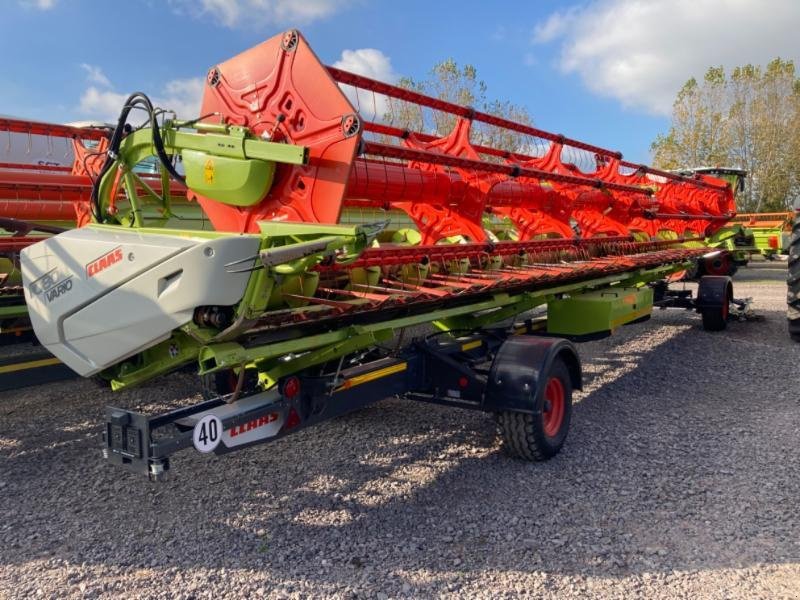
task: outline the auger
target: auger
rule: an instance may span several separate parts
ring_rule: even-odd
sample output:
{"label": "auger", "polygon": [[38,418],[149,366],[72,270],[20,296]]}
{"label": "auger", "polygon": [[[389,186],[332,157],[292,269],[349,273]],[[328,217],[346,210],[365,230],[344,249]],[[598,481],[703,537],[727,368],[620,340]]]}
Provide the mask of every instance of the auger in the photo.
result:
{"label": "auger", "polygon": [[[20,254],[25,296],[35,334],[52,353],[82,376],[95,376],[121,390],[194,363],[204,383],[206,401],[157,417],[109,408],[104,447],[109,460],[155,477],[165,471],[172,453],[193,444],[199,451],[223,453],[277,438],[391,395],[496,413],[508,447],[520,457],[541,460],[559,452],[568,432],[572,390],[581,386],[580,360],[571,341],[606,335],[624,324],[648,319],[653,305],[696,308],[707,329],[724,329],[733,297],[729,277],[703,277],[697,299],[668,291],[665,280],[696,268],[710,254],[703,242],[734,215],[734,190],[728,181],[705,174],[672,174],[622,160],[622,154],[321,64],[300,33],[292,29],[208,70],[200,118],[184,122],[170,117],[139,92],[128,97],[113,133],[100,138],[87,172],[94,181],[75,201],[80,226],[27,246]],[[405,330],[427,325],[429,334],[404,343]],[[513,139],[513,147],[492,145],[491,139]],[[139,166],[148,161],[158,173],[143,174]],[[443,134],[432,122],[451,126]],[[146,122],[130,126],[140,113]],[[529,312],[546,305],[548,314]]]}

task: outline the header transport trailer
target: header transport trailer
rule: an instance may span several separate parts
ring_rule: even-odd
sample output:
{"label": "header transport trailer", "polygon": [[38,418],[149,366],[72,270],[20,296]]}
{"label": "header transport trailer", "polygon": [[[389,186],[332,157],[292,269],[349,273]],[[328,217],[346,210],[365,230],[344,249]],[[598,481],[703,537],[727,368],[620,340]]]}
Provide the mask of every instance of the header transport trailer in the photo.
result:
{"label": "header transport trailer", "polygon": [[[172,454],[187,448],[222,454],[273,440],[392,395],[496,414],[508,450],[520,457],[536,461],[552,457],[563,445],[569,427],[572,390],[581,387],[581,363],[572,341],[604,336],[625,324],[647,319],[654,306],[697,309],[706,329],[719,330],[744,303],[734,300],[729,276],[702,277],[695,297],[668,289],[667,281],[719,255],[703,242],[734,215],[733,187],[707,174],[680,175],[626,162],[619,153],[321,64],[300,33],[292,29],[208,70],[200,118],[179,121],[138,92],[128,98],[92,169],[93,184],[83,207],[88,223],[33,244],[20,251],[24,292],[34,330],[41,343],[79,375],[98,378],[117,391],[194,364],[201,378],[205,400],[159,416],[108,407],[103,449],[109,461],[158,479],[169,467]],[[196,202],[208,227],[171,227],[175,185],[187,188],[183,201]],[[136,171],[136,165],[155,156],[160,174],[150,180]],[[547,306],[546,318],[533,318],[529,310]],[[420,335],[407,342],[403,333],[412,328]]]}

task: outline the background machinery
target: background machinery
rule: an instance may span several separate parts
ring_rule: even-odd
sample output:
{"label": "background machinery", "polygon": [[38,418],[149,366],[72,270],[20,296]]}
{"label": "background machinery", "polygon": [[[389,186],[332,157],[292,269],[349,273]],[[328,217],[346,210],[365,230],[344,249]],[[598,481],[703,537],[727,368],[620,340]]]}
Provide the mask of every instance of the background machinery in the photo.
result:
{"label": "background machinery", "polygon": [[785,252],[788,248],[787,240],[790,236],[793,213],[787,212],[777,213],[739,213],[724,227],[716,232],[707,242],[711,246],[728,250],[735,266],[745,266],[753,255],[761,255],[767,260],[774,260],[780,254]]}
{"label": "background machinery", "polygon": [[[292,29],[208,70],[200,119],[180,122],[154,106],[141,92],[130,95],[112,132],[98,141],[87,174],[92,182],[77,201],[80,226],[22,248],[19,260],[31,322],[41,343],[79,375],[99,377],[118,390],[193,364],[203,379],[206,401],[165,414],[153,416],[109,407],[104,450],[110,461],[158,478],[168,467],[171,454],[187,447],[220,454],[269,441],[391,395],[496,413],[508,450],[524,459],[546,459],[560,450],[569,429],[572,390],[581,386],[580,360],[571,340],[591,339],[648,317],[654,305],[698,309],[707,330],[722,330],[734,306],[730,277],[702,277],[696,298],[669,290],[665,281],[719,255],[703,243],[734,215],[733,187],[727,182],[703,173],[675,174],[624,161],[618,153],[321,64],[299,32]],[[141,172],[142,163],[156,166],[157,173]],[[531,309],[547,306],[547,314],[531,315]]]}

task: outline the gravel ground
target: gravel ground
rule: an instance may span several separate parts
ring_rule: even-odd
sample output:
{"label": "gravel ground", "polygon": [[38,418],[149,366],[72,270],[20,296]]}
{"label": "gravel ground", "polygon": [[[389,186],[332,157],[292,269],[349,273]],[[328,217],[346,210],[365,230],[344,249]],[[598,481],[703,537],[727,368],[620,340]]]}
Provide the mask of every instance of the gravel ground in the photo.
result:
{"label": "gravel ground", "polygon": [[242,597],[418,597],[789,598],[800,598],[800,523],[796,517],[800,490],[800,393],[790,381],[800,360],[800,345],[791,345],[785,330],[785,263],[761,263],[736,275],[736,296],[751,296],[764,321],[734,323],[723,333],[703,333],[696,313],[658,311],[649,323],[629,326],[606,340],[580,345],[587,387],[576,399],[572,430],[562,453],[545,464],[527,464],[502,454],[492,420],[486,415],[391,400],[269,445],[222,458],[187,452],[175,458],[170,480],[157,485],[102,463],[96,439],[105,403],[156,408],[192,395],[194,380],[183,375],[113,397],[87,381],[72,381],[2,394],[0,406],[0,595],[13,598],[50,597],[209,598]]}

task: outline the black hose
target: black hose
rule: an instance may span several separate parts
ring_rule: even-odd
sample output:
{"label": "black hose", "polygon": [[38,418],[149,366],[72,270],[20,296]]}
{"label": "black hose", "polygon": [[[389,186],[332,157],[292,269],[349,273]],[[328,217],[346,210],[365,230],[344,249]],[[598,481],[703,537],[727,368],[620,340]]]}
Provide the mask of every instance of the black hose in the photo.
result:
{"label": "black hose", "polygon": [[157,157],[172,178],[184,184],[184,179],[174,168],[170,158],[165,151],[154,108],[149,98],[143,92],[134,92],[127,99],[123,106],[116,126],[112,134],[106,158],[98,176],[93,185],[91,195],[91,206],[95,218],[98,223],[104,222],[100,203],[99,192],[100,183],[105,175],[113,166],[116,161],[123,138],[128,133],[126,126],[129,113],[135,107],[141,105],[148,114],[152,131],[153,141]]}

